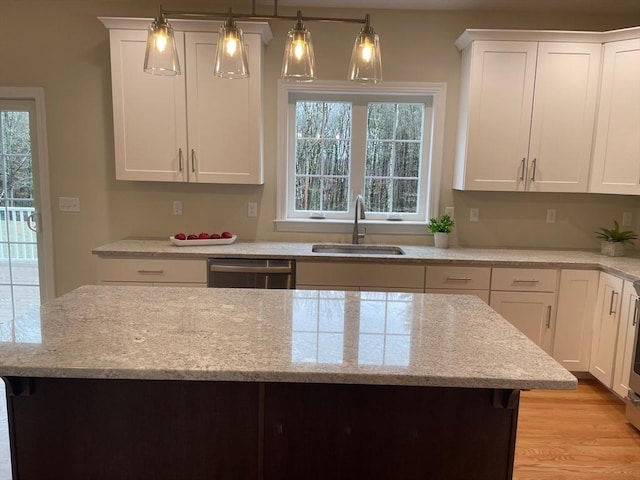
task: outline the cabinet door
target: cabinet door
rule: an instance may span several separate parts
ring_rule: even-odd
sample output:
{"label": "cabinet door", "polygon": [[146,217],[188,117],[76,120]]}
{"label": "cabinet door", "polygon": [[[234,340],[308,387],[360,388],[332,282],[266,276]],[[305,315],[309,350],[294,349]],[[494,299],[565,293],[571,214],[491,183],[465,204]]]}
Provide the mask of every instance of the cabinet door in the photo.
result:
{"label": "cabinet door", "polygon": [[541,42],[538,47],[535,88],[528,159],[527,190],[547,192],[587,192],[587,187],[600,72],[602,44]]}
{"label": "cabinet door", "polygon": [[519,42],[475,41],[472,46],[469,84],[468,121],[468,137],[464,189],[471,190],[515,191],[525,189],[525,166],[528,149],[535,74],[537,42]]}
{"label": "cabinet door", "polygon": [[[170,77],[146,74],[143,69],[147,35],[147,31],[127,30],[110,30],[110,48],[111,62],[116,178],[122,180],[181,181],[186,180],[186,112],[184,75]],[[180,33],[176,31],[176,45],[179,55],[184,49],[184,39]],[[184,67],[184,59],[180,55],[179,61]]]}
{"label": "cabinet door", "polygon": [[555,293],[491,291],[490,306],[549,354],[551,354],[552,346],[553,328],[552,324],[555,304]]}
{"label": "cabinet door", "polygon": [[218,34],[205,32],[186,32],[187,99],[189,155],[189,181],[200,183],[263,184],[262,157],[262,99],[261,91],[262,45],[260,36],[255,34],[244,34],[249,64],[250,78],[230,80],[214,77],[213,70]]}
{"label": "cabinet door", "polygon": [[632,283],[634,282],[626,281],[624,283],[616,349],[616,356],[613,383],[613,390],[623,398],[627,397],[628,393],[635,334],[637,326],[637,306],[636,301],[638,297]]}
{"label": "cabinet door", "polygon": [[640,39],[605,44],[601,91],[593,158],[590,191],[603,193],[640,194],[640,120],[640,43]]}
{"label": "cabinet door", "polygon": [[601,273],[599,282],[598,295],[596,305],[590,367],[589,372],[609,388],[612,387],[615,353],[623,280],[606,273]]}
{"label": "cabinet door", "polygon": [[562,270],[560,276],[556,322],[553,347],[553,357],[568,370],[575,372],[587,372],[589,367],[593,330],[593,320],[598,288],[599,273],[595,271],[579,270]]}

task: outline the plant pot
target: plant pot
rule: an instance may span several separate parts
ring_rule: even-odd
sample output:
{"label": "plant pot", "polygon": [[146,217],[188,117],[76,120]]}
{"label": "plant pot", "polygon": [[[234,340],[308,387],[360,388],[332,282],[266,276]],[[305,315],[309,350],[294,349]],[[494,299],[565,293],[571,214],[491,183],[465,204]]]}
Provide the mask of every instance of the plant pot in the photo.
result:
{"label": "plant pot", "polygon": [[624,256],[625,252],[625,245],[623,242],[619,242],[601,241],[601,254],[609,256],[614,257]]}
{"label": "plant pot", "polygon": [[434,235],[434,239],[435,247],[440,248],[448,248],[448,238],[449,234],[447,233],[439,232],[435,232]]}

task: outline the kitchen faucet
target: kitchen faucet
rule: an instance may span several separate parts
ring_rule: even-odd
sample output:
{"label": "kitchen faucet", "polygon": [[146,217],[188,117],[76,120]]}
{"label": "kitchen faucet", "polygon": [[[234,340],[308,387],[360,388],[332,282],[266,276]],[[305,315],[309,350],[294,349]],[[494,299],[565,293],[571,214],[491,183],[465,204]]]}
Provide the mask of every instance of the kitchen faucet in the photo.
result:
{"label": "kitchen faucet", "polygon": [[359,240],[365,237],[365,234],[359,232],[358,219],[365,219],[364,199],[360,194],[356,196],[355,203],[355,214],[353,231],[352,236],[352,244],[359,244]]}

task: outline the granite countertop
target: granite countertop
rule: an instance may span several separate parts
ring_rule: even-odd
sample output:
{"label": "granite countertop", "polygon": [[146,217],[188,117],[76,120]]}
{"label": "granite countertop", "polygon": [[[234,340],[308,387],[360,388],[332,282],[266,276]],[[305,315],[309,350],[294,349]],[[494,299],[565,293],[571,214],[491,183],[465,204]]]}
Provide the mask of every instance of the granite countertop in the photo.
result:
{"label": "granite countertop", "polygon": [[175,246],[165,239],[126,239],[95,248],[92,253],[100,256],[178,258],[241,257],[291,258],[311,261],[337,259],[344,261],[437,264],[453,265],[457,264],[494,266],[571,268],[582,269],[598,269],[618,275],[630,280],[640,280],[640,257],[633,252],[626,257],[611,257],[605,256],[594,250],[553,250],[469,248],[459,247],[444,249],[427,246],[399,245],[405,251],[405,255],[363,255],[315,253],[311,251],[312,243],[275,242],[239,242],[229,245],[181,247]]}
{"label": "granite countertop", "polygon": [[197,289],[176,287],[94,286],[81,287],[42,306],[40,316],[29,325],[16,321],[10,339],[0,342],[0,375],[84,378],[337,383],[525,389],[571,389],[576,387],[576,379],[536,345],[475,296],[411,294],[407,293],[225,289]]}

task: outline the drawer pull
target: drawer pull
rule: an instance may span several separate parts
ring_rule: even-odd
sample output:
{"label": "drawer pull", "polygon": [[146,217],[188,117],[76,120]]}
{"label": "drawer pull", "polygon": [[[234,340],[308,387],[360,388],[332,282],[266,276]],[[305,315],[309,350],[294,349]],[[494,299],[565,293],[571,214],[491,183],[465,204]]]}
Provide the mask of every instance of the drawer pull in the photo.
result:
{"label": "drawer pull", "polygon": [[525,162],[526,160],[524,156],[521,161],[521,170],[520,181],[524,181],[525,175]]}
{"label": "drawer pull", "polygon": [[473,279],[470,277],[451,277],[450,276],[446,277],[447,282],[448,281],[470,281]]}
{"label": "drawer pull", "polygon": [[144,270],[138,270],[139,275],[140,274],[147,275],[159,275],[164,274],[164,270],[146,270],[142,269]]}
{"label": "drawer pull", "polygon": [[539,280],[531,279],[514,279],[513,282],[515,284],[521,283],[532,284],[536,284],[541,282]]}

